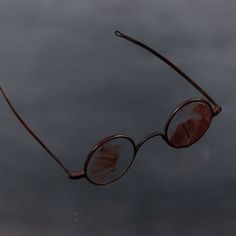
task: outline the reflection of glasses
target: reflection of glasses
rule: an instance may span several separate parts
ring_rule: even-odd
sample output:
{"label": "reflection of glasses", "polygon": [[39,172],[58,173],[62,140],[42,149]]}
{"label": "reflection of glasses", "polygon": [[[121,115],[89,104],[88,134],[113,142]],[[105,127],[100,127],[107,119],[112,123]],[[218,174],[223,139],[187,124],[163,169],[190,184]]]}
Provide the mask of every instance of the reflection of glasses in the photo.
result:
{"label": "reflection of glasses", "polygon": [[11,109],[20,122],[33,137],[61,167],[69,176],[72,179],[76,179],[85,178],[92,183],[98,185],[105,185],[115,181],[127,172],[131,165],[140,147],[148,140],[157,136],[161,136],[167,143],[169,145],[175,148],[182,148],[187,147],[198,141],[209,128],[212,118],[221,112],[221,107],[201,88],[180,69],[175,65],[159,53],[146,45],[116,30],[115,35],[140,46],[156,56],[167,64],[178,73],[202,94],[208,100],[202,99],[191,99],[186,101],[177,107],[172,113],[165,126],[164,133],[154,132],[148,135],[136,144],[131,138],[125,135],[118,134],[107,137],[95,145],[88,155],[84,165],[84,170],[80,172],[74,171],[70,171],[51,151],[37,135],[33,132],[16,111],[1,86],[0,89],[3,95]]}

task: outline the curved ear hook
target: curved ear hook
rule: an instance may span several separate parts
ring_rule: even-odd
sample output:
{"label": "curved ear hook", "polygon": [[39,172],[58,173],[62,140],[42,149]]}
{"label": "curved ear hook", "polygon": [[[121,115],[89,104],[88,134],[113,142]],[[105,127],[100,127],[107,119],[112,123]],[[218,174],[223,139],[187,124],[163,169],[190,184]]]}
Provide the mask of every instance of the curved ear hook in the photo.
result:
{"label": "curved ear hook", "polygon": [[5,93],[1,86],[0,85],[0,90],[7,103],[14,114],[19,121],[23,126],[30,134],[42,147],[59,165],[64,171],[65,172],[69,175],[69,177],[73,179],[76,177],[76,178],[80,178],[84,177],[83,173],[75,172],[70,172],[65,166],[46,145],[32,130],[21,117],[15,109],[14,107]]}
{"label": "curved ear hook", "polygon": [[116,29],[115,34],[116,36],[121,37],[122,37],[123,34],[119,31],[117,30]]}
{"label": "curved ear hook", "polygon": [[115,34],[116,36],[127,40],[145,49],[151,53],[156,56],[167,64],[179,74],[194,87],[205,97],[213,104],[214,115],[216,115],[221,112],[222,109],[221,106],[216,103],[203,89],[186,74],[178,67],[173,63],[165,57],[158,52],[141,42],[127,35],[126,35],[119,31],[115,31]]}

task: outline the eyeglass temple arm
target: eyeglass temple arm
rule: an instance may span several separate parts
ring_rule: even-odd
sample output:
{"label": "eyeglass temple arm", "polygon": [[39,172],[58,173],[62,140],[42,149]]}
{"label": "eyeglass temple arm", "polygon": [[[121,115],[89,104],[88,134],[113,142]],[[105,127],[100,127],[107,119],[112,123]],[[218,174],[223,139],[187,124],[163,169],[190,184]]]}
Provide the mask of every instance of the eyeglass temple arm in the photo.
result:
{"label": "eyeglass temple arm", "polygon": [[58,164],[63,170],[63,171],[67,173],[71,179],[78,179],[84,177],[84,172],[70,171],[65,167],[65,166],[52,152],[45,144],[32,130],[21,117],[15,109],[14,107],[5,93],[2,87],[0,85],[0,90],[4,97],[7,103],[14,114],[19,121],[23,126],[30,134],[42,147]]}
{"label": "eyeglass temple arm", "polygon": [[115,31],[115,35],[122,38],[127,40],[145,49],[156,56],[167,64],[179,74],[186,80],[194,87],[204,96],[214,105],[214,115],[216,115],[221,112],[222,109],[221,106],[216,103],[204,90],[187,75],[178,67],[173,63],[166,58],[158,52],[141,42],[136,40],[137,39],[132,38],[129,36],[124,34],[119,31]]}

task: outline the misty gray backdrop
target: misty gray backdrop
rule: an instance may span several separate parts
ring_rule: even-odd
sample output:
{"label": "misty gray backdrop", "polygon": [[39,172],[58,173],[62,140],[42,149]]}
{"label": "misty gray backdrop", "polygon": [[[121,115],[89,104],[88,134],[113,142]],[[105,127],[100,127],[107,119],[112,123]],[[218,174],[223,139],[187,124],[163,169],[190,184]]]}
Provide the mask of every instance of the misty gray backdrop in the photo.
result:
{"label": "misty gray backdrop", "polygon": [[145,1],[123,0],[78,1],[74,0],[0,0],[0,72],[1,84],[11,98],[18,111],[35,131],[61,159],[71,169],[80,170],[89,151],[100,139],[115,133],[129,134],[136,142],[152,131],[162,131],[169,115],[175,107],[187,99],[201,96],[166,65],[138,47],[114,36],[114,31],[119,30],[144,42],[158,50],[176,63],[222,105],[224,111],[214,119],[208,132],[198,143],[187,149],[172,149],[160,139],[150,140],[140,151],[135,162],[129,172],[117,182],[105,187],[96,187],[83,180],[70,181],[59,168],[21,126],[7,106],[5,101],[1,98],[0,103],[1,128],[0,137],[1,157],[0,162],[0,235],[15,236],[73,236],[82,235],[137,236],[141,235],[156,236],[198,236],[235,235],[236,227],[236,195],[235,122],[236,118],[235,67],[235,13],[236,3],[232,0],[209,0],[205,1],[185,0],[149,0]]}

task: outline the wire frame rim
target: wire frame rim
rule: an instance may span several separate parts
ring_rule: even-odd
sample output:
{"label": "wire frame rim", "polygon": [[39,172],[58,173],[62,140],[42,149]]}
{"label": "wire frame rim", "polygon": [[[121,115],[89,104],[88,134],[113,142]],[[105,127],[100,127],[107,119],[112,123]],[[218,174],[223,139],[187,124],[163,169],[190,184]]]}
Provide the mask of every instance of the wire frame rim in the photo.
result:
{"label": "wire frame rim", "polygon": [[[136,151],[136,146],[134,141],[133,140],[133,139],[126,135],[120,134],[114,134],[116,135],[112,135],[105,138],[100,141],[92,148],[87,157],[84,164],[84,168],[85,178],[91,183],[95,185],[107,185],[112,183],[113,182],[114,182],[120,178],[128,171],[132,164],[135,158],[137,152]],[[99,148],[104,144],[111,141],[111,140],[118,139],[120,139],[119,138],[128,140],[132,145],[133,147],[133,154],[131,160],[129,164],[125,170],[122,174],[107,183],[97,183],[93,181],[89,178],[87,174],[87,170],[89,162],[93,155],[97,150]]]}
{"label": "wire frame rim", "polygon": [[[183,148],[188,147],[195,143],[206,133],[209,128],[211,123],[214,116],[214,111],[211,104],[205,99],[201,98],[194,98],[186,101],[177,106],[171,114],[169,118],[166,123],[164,130],[164,136],[167,143],[171,146],[175,148]],[[180,146],[176,146],[171,143],[168,137],[168,129],[171,122],[177,113],[186,106],[192,103],[196,103],[194,102],[201,102],[207,104],[207,105],[210,109],[211,112],[211,116],[208,127],[206,129],[193,143],[179,147]]]}

